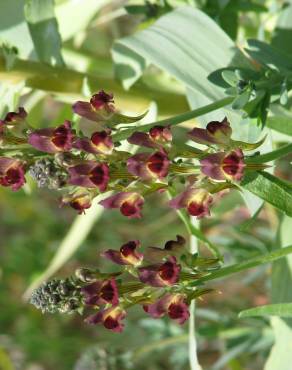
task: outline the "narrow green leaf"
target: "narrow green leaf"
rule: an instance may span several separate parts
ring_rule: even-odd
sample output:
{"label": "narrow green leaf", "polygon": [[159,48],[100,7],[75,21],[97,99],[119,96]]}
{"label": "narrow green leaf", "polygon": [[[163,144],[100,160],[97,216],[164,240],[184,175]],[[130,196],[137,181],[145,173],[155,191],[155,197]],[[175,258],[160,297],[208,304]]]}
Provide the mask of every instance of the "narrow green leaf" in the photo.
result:
{"label": "narrow green leaf", "polygon": [[37,54],[40,61],[48,63],[48,64],[62,66],[64,63],[61,53],[61,46],[62,44],[60,35],[58,30],[58,26],[54,12],[54,0],[25,0],[25,16],[34,45]]}
{"label": "narrow green leaf", "polygon": [[292,303],[277,303],[279,304],[275,304],[265,305],[253,308],[248,309],[240,312],[239,315],[240,318],[259,316],[273,316],[288,317],[292,317]]}
{"label": "narrow green leaf", "polygon": [[222,268],[213,272],[208,275],[197,280],[193,285],[196,285],[207,281],[224,278],[234,274],[254,267],[272,262],[288,255],[292,253],[292,245],[279,249],[273,252],[266,254],[257,256],[246,260],[246,261]]}
{"label": "narrow green leaf", "polygon": [[282,147],[271,152],[264,154],[260,155],[256,155],[245,159],[245,163],[250,164],[261,164],[273,161],[278,159],[291,153],[292,153],[292,144],[288,144],[288,145]]}
{"label": "narrow green leaf", "polygon": [[262,139],[257,142],[253,143],[247,143],[247,142],[231,140],[232,145],[235,147],[240,148],[246,151],[249,151],[254,150],[261,146],[264,142],[266,139],[266,134]]}
{"label": "narrow green leaf", "polygon": [[275,116],[271,117],[268,117],[266,123],[267,127],[268,127],[274,130],[287,135],[292,136],[292,118],[283,116]]}
{"label": "narrow green leaf", "polygon": [[248,172],[245,176],[241,184],[242,187],[247,190],[268,202],[277,208],[283,211],[286,215],[292,216],[292,185],[266,172]]}

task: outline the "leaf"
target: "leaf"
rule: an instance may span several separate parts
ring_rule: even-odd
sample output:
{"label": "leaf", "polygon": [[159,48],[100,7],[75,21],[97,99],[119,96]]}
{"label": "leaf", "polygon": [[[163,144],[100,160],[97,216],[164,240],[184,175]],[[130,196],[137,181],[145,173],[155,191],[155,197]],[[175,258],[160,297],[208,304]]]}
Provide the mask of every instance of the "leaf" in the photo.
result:
{"label": "leaf", "polygon": [[247,104],[251,95],[251,93],[250,89],[246,89],[246,90],[235,98],[232,104],[232,108],[236,110],[241,109]]}
{"label": "leaf", "polygon": [[292,57],[292,43],[291,45],[292,29],[291,19],[292,17],[292,0],[287,0],[289,1],[285,1],[286,8],[281,11],[277,20],[277,23],[272,36],[271,44],[278,49],[283,50]]}
{"label": "leaf", "polygon": [[287,145],[280,148],[265,154],[252,156],[253,157],[246,157],[245,159],[245,163],[248,164],[261,164],[273,161],[292,153],[292,144]]}
{"label": "leaf", "polygon": [[[207,78],[211,72],[225,67],[229,65],[237,53],[241,55],[233,42],[215,22],[203,12],[192,7],[180,7],[162,17],[147,29],[125,38],[118,40],[115,44],[114,50],[119,46],[129,49],[142,57],[149,63],[153,64],[167,72],[181,82],[189,89],[195,92],[197,99],[196,106],[206,104],[224,97],[224,90],[212,84]],[[242,55],[241,59],[246,59]],[[115,61],[119,64],[119,59]]]}
{"label": "leaf", "polygon": [[279,304],[275,304],[265,305],[253,308],[248,309],[240,312],[239,314],[239,318],[253,317],[256,316],[273,316],[288,317],[292,317],[292,303],[277,303]]}
{"label": "leaf", "polygon": [[61,46],[62,44],[60,35],[58,30],[58,26],[54,12],[54,0],[26,0],[24,10],[25,17],[27,22],[34,45],[36,53],[40,61],[45,62],[54,66],[56,65],[60,66],[65,65],[61,53]]}
{"label": "leaf", "polygon": [[266,140],[266,136],[265,135],[262,139],[255,143],[250,143],[239,141],[231,140],[231,144],[235,147],[240,148],[246,151],[249,151],[254,150],[261,146],[265,141]]}
{"label": "leaf", "polygon": [[264,172],[252,172],[246,174],[241,184],[242,187],[247,190],[268,202],[288,215],[292,217],[292,185],[268,173]]}
{"label": "leaf", "polygon": [[266,254],[262,254],[246,260],[242,262],[225,267],[224,267],[213,272],[208,275],[201,278],[196,281],[197,282],[192,283],[193,286],[203,283],[207,281],[221,279],[242,271],[258,266],[275,261],[288,255],[292,253],[292,245],[279,249],[273,252]]}
{"label": "leaf", "polygon": [[238,82],[238,79],[234,71],[230,70],[223,70],[221,74],[223,79],[231,86],[236,87]]}
{"label": "leaf", "polygon": [[23,296],[27,301],[31,295],[32,291],[41,285],[45,281],[58,271],[73,255],[81,245],[86,238],[92,228],[94,224],[101,215],[104,209],[98,203],[101,199],[98,197],[96,197],[93,202],[91,208],[87,210],[85,215],[78,215],[68,231],[68,232],[56,251],[56,253],[46,269],[36,280],[32,282],[25,292]]}
{"label": "leaf", "polygon": [[260,63],[270,68],[281,71],[285,73],[292,73],[292,58],[288,55],[266,43],[258,40],[248,40],[248,48],[245,49],[248,54],[254,59]]}
{"label": "leaf", "polygon": [[267,127],[268,127],[274,130],[287,135],[292,136],[292,117],[278,116],[274,116],[272,117],[268,117],[266,123]]}
{"label": "leaf", "polygon": [[118,124],[125,123],[123,124],[132,123],[139,121],[145,117],[147,115],[148,111],[148,110],[142,114],[138,116],[128,116],[121,114],[117,114],[119,113],[114,114],[107,122],[111,124]]}

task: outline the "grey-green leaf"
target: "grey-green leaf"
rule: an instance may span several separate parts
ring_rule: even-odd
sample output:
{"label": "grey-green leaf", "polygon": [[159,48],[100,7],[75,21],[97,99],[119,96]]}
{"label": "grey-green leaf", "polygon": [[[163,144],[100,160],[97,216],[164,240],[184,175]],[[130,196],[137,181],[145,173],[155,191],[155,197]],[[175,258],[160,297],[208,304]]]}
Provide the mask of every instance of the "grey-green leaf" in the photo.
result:
{"label": "grey-green leaf", "polygon": [[48,64],[62,66],[64,63],[61,52],[61,48],[62,44],[60,35],[58,30],[58,26],[54,11],[54,0],[25,0],[25,16],[33,42],[36,53],[40,61],[48,63]]}
{"label": "grey-green leaf", "polygon": [[280,116],[276,116],[268,117],[266,123],[267,127],[268,127],[274,130],[287,135],[292,136],[292,118],[278,115]]}
{"label": "grey-green leaf", "polygon": [[265,305],[248,309],[240,312],[239,315],[240,318],[259,316],[273,316],[288,317],[292,317],[292,303],[277,303],[279,304],[275,304]]}
{"label": "grey-green leaf", "polygon": [[289,216],[292,216],[292,186],[291,184],[272,175],[266,172],[251,172],[246,174],[241,184],[242,187],[266,201],[282,211]]}

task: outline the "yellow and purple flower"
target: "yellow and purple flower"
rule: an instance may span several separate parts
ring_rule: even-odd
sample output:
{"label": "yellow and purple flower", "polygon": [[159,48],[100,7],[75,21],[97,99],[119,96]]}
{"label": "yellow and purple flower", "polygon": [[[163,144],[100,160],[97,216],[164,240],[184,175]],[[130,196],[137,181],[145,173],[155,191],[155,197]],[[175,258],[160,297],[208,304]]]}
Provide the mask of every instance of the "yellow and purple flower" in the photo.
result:
{"label": "yellow and purple flower", "polygon": [[122,321],[126,316],[126,312],[121,307],[117,306],[112,306],[110,308],[98,311],[97,313],[87,317],[85,321],[90,324],[102,324],[105,328],[113,331],[114,332],[122,332],[124,327],[124,325]]}
{"label": "yellow and purple flower", "polygon": [[171,319],[176,321],[177,323],[182,324],[188,319],[190,315],[188,306],[186,302],[186,296],[183,294],[176,294],[166,293],[162,298],[158,299],[155,303],[143,306],[144,310],[148,313],[154,318],[160,318],[164,316],[164,315],[168,315]]}
{"label": "yellow and purple flower", "polygon": [[220,146],[225,146],[230,144],[231,138],[232,130],[228,121],[226,117],[221,121],[212,121],[207,124],[206,129],[195,128],[190,132],[188,134],[191,139],[192,140],[198,143],[208,145],[212,145],[214,144]]}
{"label": "yellow and purple flower", "polygon": [[75,185],[88,188],[98,188],[102,192],[106,190],[110,177],[108,164],[96,162],[91,160],[89,161],[85,161],[81,163],[71,167],[68,170],[69,174],[69,178],[68,183],[72,185]]}
{"label": "yellow and purple flower", "polygon": [[104,199],[99,202],[104,208],[111,209],[115,209],[119,208],[121,213],[125,216],[129,218],[142,218],[141,211],[144,203],[144,199],[139,193],[133,192],[120,192],[116,194]]}
{"label": "yellow and purple flower", "polygon": [[103,304],[111,304],[115,306],[119,303],[119,298],[117,284],[114,278],[112,278],[107,280],[94,282],[81,288],[81,291],[85,298],[85,305],[99,306]]}
{"label": "yellow and purple flower", "polygon": [[156,178],[161,180],[167,176],[169,171],[170,161],[165,151],[161,150],[154,153],[155,154],[143,153],[139,153],[129,158],[127,162],[127,167],[128,171],[135,176],[139,177],[144,180],[152,180]]}
{"label": "yellow and purple flower", "polygon": [[190,187],[169,202],[170,207],[176,209],[186,208],[189,214],[198,218],[200,218],[211,215],[209,208],[213,201],[211,194],[207,190],[193,187]]}
{"label": "yellow and purple flower", "polygon": [[61,201],[61,205],[66,205],[68,204],[80,214],[84,214],[86,209],[90,208],[92,204],[92,194],[88,191],[85,189],[81,189],[83,190],[78,190],[72,194],[69,194],[62,197]]}
{"label": "yellow and purple flower", "polygon": [[51,153],[66,152],[72,149],[73,140],[74,136],[71,127],[71,122],[66,120],[65,119],[64,123],[56,128],[47,128],[36,130],[29,135],[28,139],[28,143],[37,149],[44,152]]}
{"label": "yellow and purple flower", "polygon": [[137,266],[141,264],[143,260],[143,254],[136,251],[138,250],[135,250],[139,247],[140,243],[138,240],[134,240],[136,241],[130,241],[123,245],[122,246],[119,251],[114,250],[110,249],[102,253],[101,256],[106,258],[117,264],[122,265],[126,265]]}
{"label": "yellow and purple flower", "polygon": [[114,105],[113,94],[107,94],[103,89],[96,94],[91,97],[90,102],[81,101],[77,101],[73,106],[73,111],[80,116],[92,121],[98,122],[102,122],[111,117],[115,110]]}
{"label": "yellow and purple flower", "polygon": [[24,163],[19,160],[11,158],[4,157],[0,157],[0,185],[1,185],[5,187],[11,187],[12,191],[16,191],[22,187],[26,181],[25,176]]}
{"label": "yellow and purple flower", "polygon": [[141,282],[149,285],[155,287],[160,287],[171,286],[175,284],[179,281],[180,272],[182,267],[177,263],[176,257],[172,256],[163,263],[156,264],[144,267],[138,268],[138,275]]}
{"label": "yellow and purple flower", "polygon": [[221,152],[210,154],[200,161],[201,167],[201,171],[207,176],[215,180],[229,180],[240,181],[244,174],[244,170],[245,166],[243,153],[241,149],[236,149],[228,153]]}
{"label": "yellow and purple flower", "polygon": [[74,142],[73,147],[78,149],[89,153],[96,154],[101,154],[108,155],[112,154],[114,147],[114,146],[110,133],[104,130],[105,131],[101,131],[93,133],[90,139],[88,138],[79,138]]}
{"label": "yellow and purple flower", "polygon": [[161,148],[161,146],[166,144],[172,141],[172,134],[170,128],[165,126],[154,126],[154,127],[150,129],[149,133],[140,132],[136,132],[134,133],[127,139],[129,143],[150,148]]}

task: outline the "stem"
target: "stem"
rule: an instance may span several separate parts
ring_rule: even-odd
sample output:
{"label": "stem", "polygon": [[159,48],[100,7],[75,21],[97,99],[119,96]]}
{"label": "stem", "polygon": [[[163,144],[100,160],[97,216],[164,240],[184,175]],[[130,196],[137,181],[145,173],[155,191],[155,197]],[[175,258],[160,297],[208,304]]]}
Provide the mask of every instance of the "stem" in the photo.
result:
{"label": "stem", "polygon": [[[190,366],[191,370],[201,370],[201,367],[198,360],[197,353],[197,344],[195,332],[195,300],[192,300],[190,307],[189,331],[189,358]],[[195,236],[191,234],[190,237],[190,254],[194,254],[198,252],[198,240]],[[197,228],[199,228],[199,221],[198,221],[193,217],[192,216],[190,221],[193,226]]]}
{"label": "stem", "polygon": [[114,142],[126,139],[132,134],[137,131],[142,132],[148,131],[148,130],[157,125],[166,126],[172,126],[203,115],[210,112],[214,111],[227,105],[231,103],[234,99],[234,97],[226,97],[215,102],[193,110],[165,119],[151,123],[132,128],[126,129],[114,135],[113,134],[113,138]]}
{"label": "stem", "polygon": [[100,72],[97,78],[97,74],[83,73],[72,69],[61,67],[54,67],[35,61],[16,59],[11,69],[7,70],[4,58],[0,56],[0,79],[13,82],[25,81],[27,87],[44,91],[68,95],[71,101],[72,97],[79,99],[84,95],[84,84],[86,83],[92,92],[103,89],[107,91],[114,92],[118,105],[123,107],[123,109],[135,111],[139,107],[138,109],[145,109],[154,100],[157,104],[161,114],[177,114],[188,108],[186,97],[182,94],[167,91],[157,88],[152,89],[141,82],[136,84],[129,91],[125,91],[121,85],[112,78],[103,76]]}

